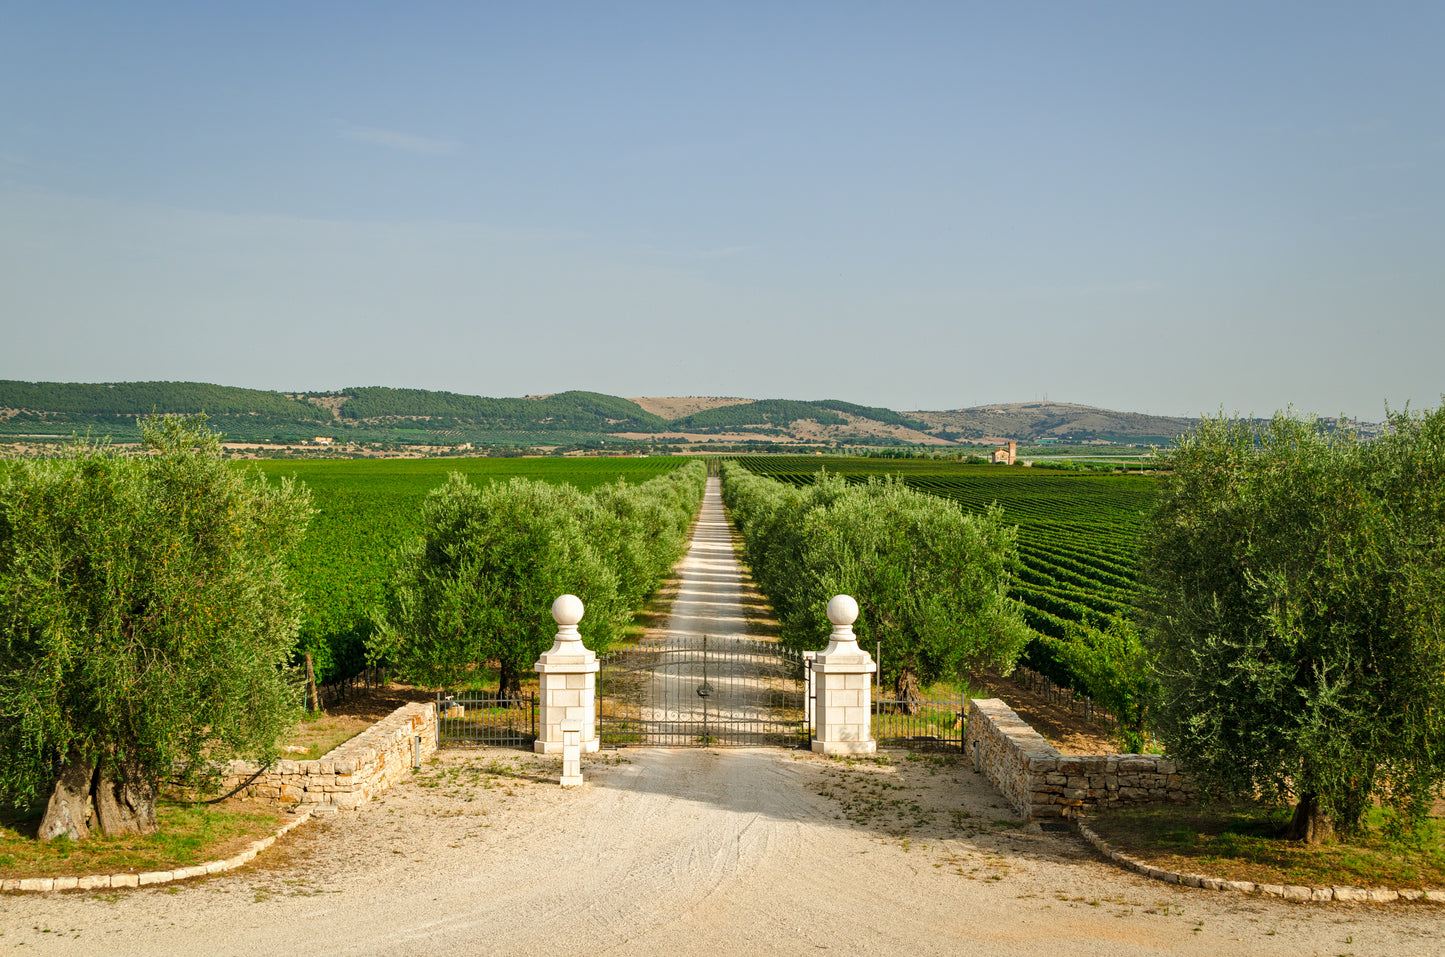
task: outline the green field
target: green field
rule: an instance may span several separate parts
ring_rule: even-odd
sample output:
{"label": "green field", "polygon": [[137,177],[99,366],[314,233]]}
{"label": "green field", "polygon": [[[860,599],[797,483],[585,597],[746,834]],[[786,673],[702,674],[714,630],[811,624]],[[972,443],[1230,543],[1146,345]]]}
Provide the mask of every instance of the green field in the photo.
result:
{"label": "green field", "polygon": [[795,485],[809,484],[821,468],[861,483],[871,476],[897,475],[912,488],[959,502],[967,510],[981,510],[995,502],[1003,508],[1005,521],[1018,526],[1021,567],[1014,594],[1026,604],[1026,619],[1037,632],[1064,639],[1066,622],[1117,614],[1132,615],[1135,610],[1136,535],[1142,520],[1154,503],[1157,485],[1153,476],[1077,473],[932,460],[797,456],[747,456],[737,459],[748,471]]}
{"label": "green field", "polygon": [[294,476],[311,490],[316,511],[296,561],[297,577],[307,600],[301,642],[317,661],[323,680],[352,673],[361,667],[362,643],[370,630],[369,611],[381,600],[395,550],[419,532],[420,507],[427,493],[442,484],[451,471],[461,472],[475,483],[522,478],[573,485],[584,491],[621,479],[638,484],[682,466],[690,459],[679,457],[643,458],[465,458],[402,460],[272,460],[250,463],[270,477]]}

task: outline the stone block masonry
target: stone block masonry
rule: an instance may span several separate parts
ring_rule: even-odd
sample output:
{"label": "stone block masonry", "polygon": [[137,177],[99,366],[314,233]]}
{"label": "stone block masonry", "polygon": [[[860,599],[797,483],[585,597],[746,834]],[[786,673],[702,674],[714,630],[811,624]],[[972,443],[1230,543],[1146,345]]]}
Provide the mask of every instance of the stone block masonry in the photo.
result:
{"label": "stone block masonry", "polygon": [[[19,878],[0,881],[0,892],[78,890],[140,887],[199,877],[231,870],[250,862],[278,838],[309,818],[313,810],[355,809],[411,771],[415,763],[435,753],[437,742],[437,717],[434,703],[407,704],[316,761],[282,761],[255,779],[245,792],[250,796],[268,798],[284,804],[298,804],[295,816],[281,826],[275,835],[256,841],[232,858],[166,871],[46,878]],[[256,765],[234,761],[222,781],[222,794],[255,775]]]}
{"label": "stone block masonry", "polygon": [[538,674],[541,699],[539,733],[533,747],[537,753],[552,754],[565,752],[563,725],[580,721],[580,748],[585,752],[595,752],[601,747],[596,725],[596,679],[600,666],[595,654],[584,646],[577,626],[585,612],[584,604],[575,596],[566,593],[553,602],[551,613],[558,627],[554,643],[549,650],[543,653],[535,665]]}
{"label": "stone block masonry", "polygon": [[812,716],[815,720],[812,751],[831,756],[875,753],[877,747],[871,731],[871,698],[872,676],[878,669],[871,656],[859,647],[852,626],[859,614],[858,604],[850,595],[835,595],[825,608],[833,629],[828,646],[814,656],[809,665],[814,695]]}
{"label": "stone block masonry", "polygon": [[1000,790],[1016,814],[1028,821],[1071,816],[1078,812],[1124,806],[1172,802],[1181,804],[1193,798],[1193,786],[1172,761],[1160,755],[1062,755],[1000,699],[972,699],[969,704],[965,748],[979,770]]}
{"label": "stone block masonry", "polygon": [[[330,805],[345,810],[354,810],[410,772],[414,764],[434,754],[437,744],[437,717],[434,702],[406,704],[365,731],[315,761],[281,761],[260,776],[245,790],[248,795],[288,804]],[[238,785],[256,773],[256,765],[234,761],[223,783],[222,794]]]}

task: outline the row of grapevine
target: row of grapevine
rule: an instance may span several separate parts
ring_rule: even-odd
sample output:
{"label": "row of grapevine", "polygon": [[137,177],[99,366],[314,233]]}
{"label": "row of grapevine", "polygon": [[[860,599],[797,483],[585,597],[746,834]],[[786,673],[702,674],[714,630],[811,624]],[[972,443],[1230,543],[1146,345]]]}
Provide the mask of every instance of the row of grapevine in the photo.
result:
{"label": "row of grapevine", "polygon": [[1024,566],[1019,576],[1037,594],[1055,599],[1048,607],[1042,598],[1026,603],[1067,620],[1083,621],[1094,615],[1130,615],[1134,610],[1136,533],[1155,496],[1154,480],[1149,476],[1051,472],[933,460],[894,460],[789,456],[739,458],[738,462],[750,471],[798,487],[810,485],[823,470],[859,484],[874,476],[892,475],[914,489],[959,503],[967,511],[980,514],[993,504],[1001,508],[1005,522],[1018,526],[1018,549]]}

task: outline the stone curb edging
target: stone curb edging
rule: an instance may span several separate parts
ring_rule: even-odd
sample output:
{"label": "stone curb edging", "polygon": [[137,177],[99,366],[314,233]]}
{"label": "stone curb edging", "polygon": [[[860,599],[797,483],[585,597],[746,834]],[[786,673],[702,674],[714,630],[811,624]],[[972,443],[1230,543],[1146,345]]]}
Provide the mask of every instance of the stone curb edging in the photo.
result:
{"label": "stone curb edging", "polygon": [[311,817],[312,805],[301,805],[294,811],[297,817],[284,823],[274,835],[252,842],[241,852],[229,858],[183,868],[151,872],[45,878],[13,878],[0,881],[0,892],[45,892],[71,890],[89,890],[151,886],[224,872],[238,868],[250,862],[263,850],[271,846],[275,841]]}
{"label": "stone curb edging", "polygon": [[1069,818],[1075,828],[1101,855],[1125,868],[1161,882],[1209,890],[1234,891],[1296,901],[1325,901],[1382,903],[1400,900],[1445,903],[1445,889],[1387,889],[1335,886],[1318,888],[1292,885],[1258,884],[1254,882],[1227,880],[1189,873],[1178,873],[1162,869],[1131,858],[1116,850],[1083,822],[1075,818]]}

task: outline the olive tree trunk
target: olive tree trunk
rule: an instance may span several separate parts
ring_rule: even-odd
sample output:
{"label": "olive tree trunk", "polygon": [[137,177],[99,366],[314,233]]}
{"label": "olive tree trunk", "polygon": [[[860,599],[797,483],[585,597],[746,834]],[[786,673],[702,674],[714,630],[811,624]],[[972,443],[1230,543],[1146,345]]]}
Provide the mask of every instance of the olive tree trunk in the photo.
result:
{"label": "olive tree trunk", "polygon": [[516,706],[522,695],[520,674],[519,670],[512,662],[502,659],[499,663],[499,681],[498,698],[502,701],[509,702],[508,706]]}
{"label": "olive tree trunk", "polygon": [[1302,841],[1309,844],[1322,844],[1332,839],[1334,835],[1333,820],[1320,804],[1317,795],[1312,792],[1301,795],[1286,831],[1286,837],[1290,840]]}
{"label": "olive tree trunk", "polygon": [[921,708],[923,698],[920,680],[917,670],[911,663],[902,667],[896,680],[896,688],[900,711],[905,715],[911,716],[918,714]]}
{"label": "olive tree trunk", "polygon": [[65,837],[73,841],[81,841],[96,833],[111,836],[157,833],[158,827],[156,811],[157,788],[145,779],[138,766],[123,766],[117,771],[101,769],[72,749],[54,785],[37,834],[42,841]]}
{"label": "olive tree trunk", "polygon": [[138,767],[124,765],[115,773],[103,771],[97,775],[93,794],[97,819],[101,832],[108,836],[135,834],[149,835],[158,832],[156,811],[157,787],[143,777]]}
{"label": "olive tree trunk", "polygon": [[92,795],[95,773],[94,765],[82,757],[73,747],[62,765],[61,772],[55,783],[37,834],[40,840],[51,840],[62,837],[76,842],[90,837],[90,824],[94,810]]}

